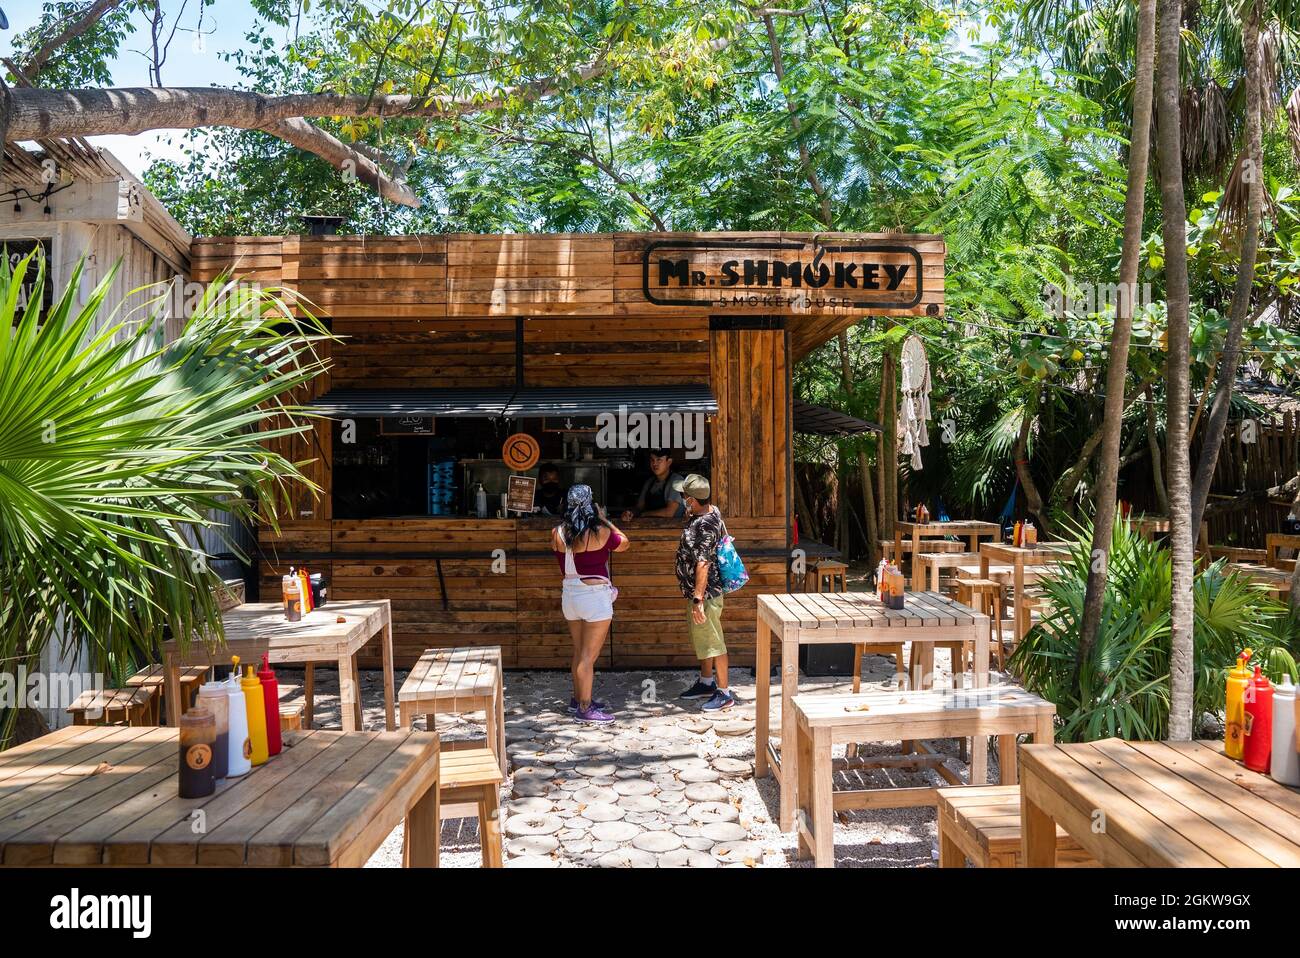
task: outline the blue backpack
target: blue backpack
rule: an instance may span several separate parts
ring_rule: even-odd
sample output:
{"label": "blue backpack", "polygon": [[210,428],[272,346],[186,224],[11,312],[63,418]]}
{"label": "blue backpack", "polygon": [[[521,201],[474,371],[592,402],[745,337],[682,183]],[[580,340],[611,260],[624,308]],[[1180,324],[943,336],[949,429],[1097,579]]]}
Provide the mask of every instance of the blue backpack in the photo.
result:
{"label": "blue backpack", "polygon": [[723,524],[723,534],[717,549],[717,558],[723,593],[731,593],[743,587],[749,581],[749,575],[739,554],[734,545],[734,539],[727,532],[724,519]]}

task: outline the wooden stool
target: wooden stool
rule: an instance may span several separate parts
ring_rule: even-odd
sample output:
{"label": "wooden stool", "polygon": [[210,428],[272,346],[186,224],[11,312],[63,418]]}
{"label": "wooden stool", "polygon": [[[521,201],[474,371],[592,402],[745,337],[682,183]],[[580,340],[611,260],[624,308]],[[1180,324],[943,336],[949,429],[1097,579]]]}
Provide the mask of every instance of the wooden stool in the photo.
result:
{"label": "wooden stool", "polygon": [[991,637],[1000,672],[1005,670],[1001,623],[1004,600],[1004,590],[1001,584],[991,579],[975,578],[956,578],[955,583],[957,601],[970,608],[976,608],[983,614],[990,615],[994,629]]}
{"label": "wooden stool", "polygon": [[300,731],[303,726],[303,706],[280,706],[280,727],[282,732],[289,731]]}
{"label": "wooden stool", "polygon": [[135,687],[131,688],[97,690],[91,689],[82,692],[65,711],[72,716],[74,726],[107,725],[149,726],[156,712],[154,704],[155,694],[152,687]]}
{"label": "wooden stool", "polygon": [[[968,858],[975,867],[1019,867],[1021,863],[1021,826],[1020,787],[1016,785],[968,786],[939,789],[937,793],[937,821],[939,833],[939,868],[964,867]],[[1057,865],[1079,867],[1097,867],[1097,863],[1058,825],[1057,830]]]}
{"label": "wooden stool", "polygon": [[[813,563],[806,573],[805,578],[805,592],[847,592],[845,574],[848,564],[835,560],[820,560]],[[822,585],[825,579],[828,583],[828,588],[823,590]]]}
{"label": "wooden stool", "polygon": [[[440,819],[478,817],[482,852],[482,866],[486,868],[501,868],[503,859],[499,806],[499,787],[503,777],[496,755],[492,749],[482,747],[473,742],[445,742],[441,743],[439,763],[439,787]],[[409,855],[404,833],[403,857],[404,863]],[[458,748],[462,744],[470,747]]]}

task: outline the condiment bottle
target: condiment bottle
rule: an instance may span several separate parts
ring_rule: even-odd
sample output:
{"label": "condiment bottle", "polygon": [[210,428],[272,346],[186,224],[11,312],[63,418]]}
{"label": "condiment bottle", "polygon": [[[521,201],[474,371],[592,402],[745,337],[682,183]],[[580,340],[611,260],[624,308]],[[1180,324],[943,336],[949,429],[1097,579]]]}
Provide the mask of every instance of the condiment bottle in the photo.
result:
{"label": "condiment bottle", "polygon": [[251,770],[251,746],[245,696],[238,675],[239,656],[232,656],[233,668],[225,685],[227,692],[230,729],[229,733],[228,774],[232,777],[242,776]]}
{"label": "condiment bottle", "polygon": [[301,567],[298,571],[298,577],[300,581],[302,601],[301,607],[304,614],[309,613],[313,610],[314,606],[312,600],[309,575],[305,567]]}
{"label": "condiment bottle", "polygon": [[1273,690],[1268,678],[1262,675],[1261,667],[1256,664],[1253,677],[1245,696],[1245,721],[1243,759],[1245,766],[1252,771],[1267,773],[1269,769],[1272,741]]}
{"label": "condiment bottle", "polygon": [[1288,673],[1274,688],[1272,742],[1270,775],[1282,785],[1300,786],[1300,758],[1296,746],[1296,688]]}
{"label": "condiment bottle", "polygon": [[252,664],[247,664],[240,684],[245,697],[251,762],[252,766],[260,766],[268,760],[267,741],[266,716],[263,691],[260,681],[254,673]]}
{"label": "condiment bottle", "polygon": [[284,603],[285,616],[287,621],[293,622],[300,621],[302,608],[301,582],[295,573],[295,569],[291,568],[289,573],[282,578],[282,592]]}
{"label": "condiment bottle", "polygon": [[226,683],[219,681],[214,681],[203,684],[199,689],[196,706],[212,713],[215,725],[215,740],[212,763],[214,777],[219,780],[228,777],[230,741],[229,700]]}
{"label": "condiment bottle", "polygon": [[1250,674],[1246,665],[1252,653],[1251,649],[1247,648],[1240,653],[1236,667],[1229,671],[1226,682],[1225,733],[1224,747],[1226,756],[1240,761],[1243,756],[1243,741],[1245,720],[1244,703],[1246,690],[1250,682]]}
{"label": "condiment bottle", "polygon": [[196,706],[180,716],[178,724],[179,742],[179,797],[183,799],[201,798],[214,793],[216,780],[213,769],[214,751],[216,740],[216,727],[213,713]]}
{"label": "condiment bottle", "polygon": [[262,659],[262,669],[256,674],[261,684],[264,704],[268,756],[279,755],[282,749],[282,741],[279,714],[278,680],[275,673],[269,665],[269,655],[264,653]]}

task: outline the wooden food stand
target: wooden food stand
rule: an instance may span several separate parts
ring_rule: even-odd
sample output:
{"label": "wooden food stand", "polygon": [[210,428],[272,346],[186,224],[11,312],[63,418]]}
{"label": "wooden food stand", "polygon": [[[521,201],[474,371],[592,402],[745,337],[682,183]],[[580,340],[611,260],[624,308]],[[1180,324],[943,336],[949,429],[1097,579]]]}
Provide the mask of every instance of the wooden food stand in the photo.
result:
{"label": "wooden food stand", "polygon": [[[513,514],[501,500],[510,471],[502,460],[504,439],[523,433],[538,440],[541,462],[559,466],[563,484],[590,483],[616,520],[649,476],[646,450],[660,445],[675,448],[674,471],[706,473],[751,575],[749,586],[726,603],[725,623],[738,663],[751,661],[756,594],[790,591],[792,435],[800,426],[791,395],[791,366],[818,346],[868,315],[942,315],[944,245],[940,236],[760,233],[733,233],[231,237],[194,240],[192,278],[207,282],[229,269],[241,280],[282,287],[304,298],[333,331],[332,370],[305,389],[301,399],[323,413],[311,432],[281,446],[325,492],[319,499],[302,492],[276,534],[264,527],[259,537],[262,598],[279,596],[279,578],[291,565],[326,574],[332,599],[383,597],[392,599],[395,662],[409,668],[427,647],[500,645],[505,667],[568,667],[571,641],[560,611],[561,576],[547,541],[554,519]],[[634,547],[614,559],[612,572],[620,591],[603,667],[668,667],[694,664],[673,569],[680,519],[638,517],[621,523]],[[679,428],[679,435],[636,443],[632,426],[613,448],[599,441],[599,418],[646,414]],[[477,483],[489,493],[486,516],[475,515]],[[693,422],[702,424],[703,437],[686,436]],[[379,664],[373,645],[361,664]]]}

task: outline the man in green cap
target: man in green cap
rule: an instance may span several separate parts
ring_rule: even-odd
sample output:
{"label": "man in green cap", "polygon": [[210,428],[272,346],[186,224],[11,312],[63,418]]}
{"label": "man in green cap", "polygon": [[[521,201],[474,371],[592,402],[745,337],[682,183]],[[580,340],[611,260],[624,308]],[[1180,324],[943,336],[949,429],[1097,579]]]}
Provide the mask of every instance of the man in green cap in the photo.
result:
{"label": "man in green cap", "polygon": [[676,556],[676,573],[682,593],[688,601],[687,612],[688,631],[700,664],[700,675],[694,685],[678,698],[685,700],[707,699],[701,709],[707,711],[729,710],[736,704],[728,685],[728,657],[721,621],[724,600],[717,551],[724,534],[721,512],[710,503],[711,489],[708,479],[695,473],[674,481],[673,488],[681,493],[686,509],[687,523],[682,533]]}

